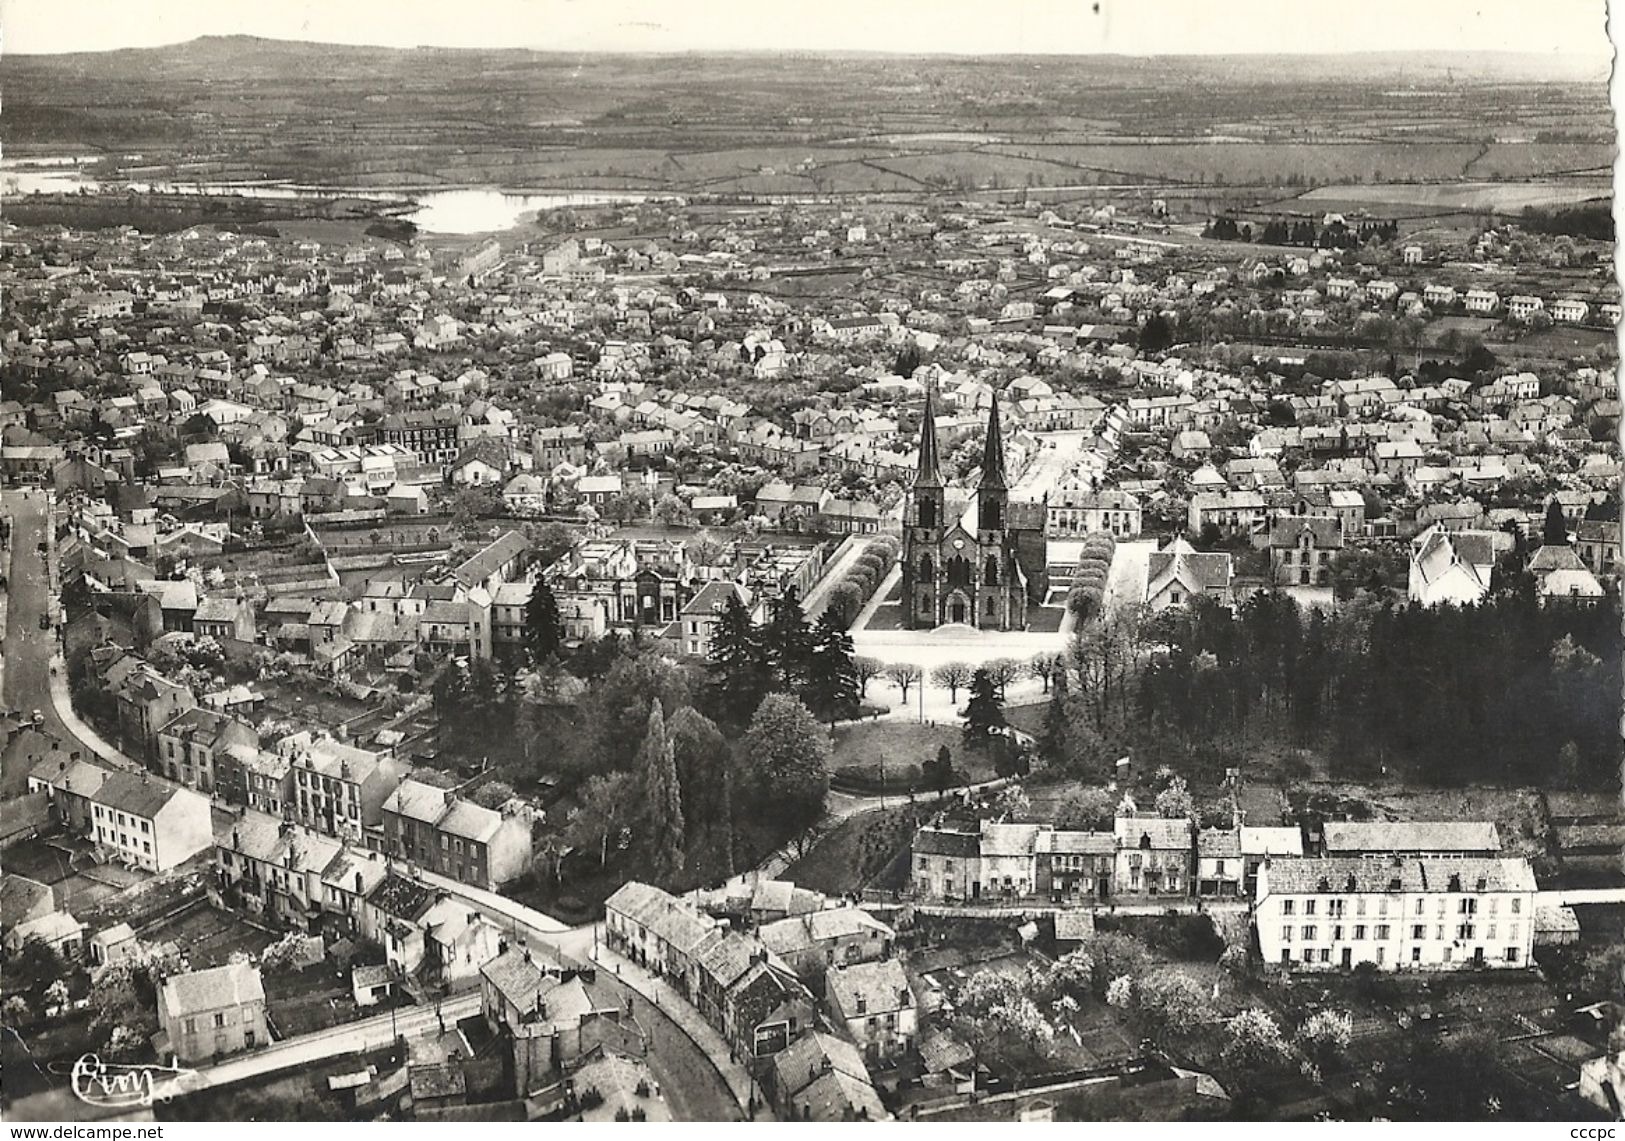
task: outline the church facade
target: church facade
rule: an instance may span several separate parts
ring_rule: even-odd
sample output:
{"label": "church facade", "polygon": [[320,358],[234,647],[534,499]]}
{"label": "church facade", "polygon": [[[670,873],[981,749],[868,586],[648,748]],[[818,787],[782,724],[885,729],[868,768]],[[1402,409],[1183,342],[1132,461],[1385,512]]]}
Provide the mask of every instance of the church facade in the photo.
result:
{"label": "church facade", "polygon": [[905,513],[902,552],[902,597],[907,628],[926,629],[955,624],[993,630],[1022,630],[1028,627],[1029,606],[1041,603],[1047,585],[1042,505],[1011,504],[996,399],[990,411],[979,481],[968,509],[952,505],[940,473],[935,427],[935,394],[928,388],[921,437],[918,468]]}

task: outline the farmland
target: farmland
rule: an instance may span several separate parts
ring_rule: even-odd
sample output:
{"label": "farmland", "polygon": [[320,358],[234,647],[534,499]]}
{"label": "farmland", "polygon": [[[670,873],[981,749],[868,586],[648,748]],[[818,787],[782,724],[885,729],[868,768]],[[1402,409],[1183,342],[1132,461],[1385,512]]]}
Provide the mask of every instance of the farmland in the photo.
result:
{"label": "farmland", "polygon": [[1553,207],[1566,206],[1608,197],[1611,190],[1607,180],[1588,180],[1498,183],[1488,182],[1467,182],[1443,184],[1396,184],[1323,186],[1305,193],[1294,201],[1332,208],[1344,205],[1362,205],[1415,206],[1438,211],[1474,211],[1515,212],[1528,207]]}
{"label": "farmland", "polygon": [[1106,186],[1178,189],[1259,188],[1255,201],[1280,197],[1263,188],[1352,187],[1363,195],[1373,183],[1523,180],[1591,172],[1597,186],[1614,153],[1604,66],[1512,55],[1485,60],[1465,78],[1418,91],[1417,75],[1437,76],[1425,56],[1330,57],[987,60],[890,56],[596,56],[586,78],[576,57],[524,51],[407,51],[215,37],[161,49],[94,56],[6,57],[8,157],[108,152],[95,173],[130,177],[283,178],[359,187],[424,188],[453,185],[660,190],[727,196],[1015,191]]}

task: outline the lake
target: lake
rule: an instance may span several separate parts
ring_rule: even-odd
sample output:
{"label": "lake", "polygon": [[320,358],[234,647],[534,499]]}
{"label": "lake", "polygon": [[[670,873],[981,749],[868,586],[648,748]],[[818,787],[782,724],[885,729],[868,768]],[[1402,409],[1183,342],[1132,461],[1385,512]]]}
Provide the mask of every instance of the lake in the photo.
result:
{"label": "lake", "polygon": [[649,194],[615,191],[564,191],[518,192],[497,188],[466,188],[409,193],[371,189],[315,186],[281,182],[187,182],[131,180],[103,181],[80,172],[73,160],[44,158],[0,164],[0,186],[7,196],[46,193],[98,192],[104,190],[210,195],[232,195],[255,198],[290,199],[342,196],[392,204],[412,204],[415,208],[401,215],[427,234],[465,234],[507,230],[517,225],[526,214],[550,208],[645,202]]}

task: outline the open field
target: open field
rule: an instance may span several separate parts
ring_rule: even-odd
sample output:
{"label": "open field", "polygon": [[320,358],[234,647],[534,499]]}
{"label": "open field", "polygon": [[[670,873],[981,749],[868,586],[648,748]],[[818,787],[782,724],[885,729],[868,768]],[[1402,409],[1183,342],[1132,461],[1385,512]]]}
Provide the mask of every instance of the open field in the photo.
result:
{"label": "open field", "polygon": [[902,781],[911,773],[916,776],[925,762],[935,758],[939,747],[946,745],[951,752],[954,769],[971,784],[994,777],[988,752],[964,747],[962,730],[956,725],[923,725],[902,721],[877,721],[840,726],[834,730],[830,771],[838,777],[845,770],[857,770],[865,779]]}
{"label": "open field", "polygon": [[1607,180],[1588,178],[1574,181],[1510,182],[1459,182],[1436,184],[1333,185],[1320,187],[1307,192],[1294,201],[1332,208],[1341,205],[1400,205],[1452,211],[1463,210],[1514,213],[1528,207],[1560,207],[1610,197],[1612,188]]}
{"label": "open field", "polygon": [[[8,156],[106,153],[97,175],[289,179],[363,188],[475,186],[665,190],[732,195],[861,193],[1117,186],[1290,186],[1420,179],[1526,179],[1604,169],[1613,149],[1604,63],[1511,55],[1447,61],[1422,55],[1185,58],[1041,57],[1010,63],[950,57],[750,55],[593,56],[588,75],[578,54],[524,51],[396,50],[213,37],[163,48],[88,56],[7,56],[0,65],[7,86]],[[1415,77],[1450,67],[1452,80],[1416,99]]]}

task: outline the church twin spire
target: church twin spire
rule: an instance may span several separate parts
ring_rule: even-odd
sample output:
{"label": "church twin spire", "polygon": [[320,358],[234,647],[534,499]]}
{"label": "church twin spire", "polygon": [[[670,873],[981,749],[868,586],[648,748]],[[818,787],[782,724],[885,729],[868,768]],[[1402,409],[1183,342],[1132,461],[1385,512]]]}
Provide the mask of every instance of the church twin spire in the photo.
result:
{"label": "church twin spire", "polygon": [[[926,391],[915,488],[939,488],[943,486],[938,455],[936,435],[935,385],[928,385]],[[978,488],[985,490],[1007,490],[1007,479],[997,397],[993,396],[991,403]]]}

